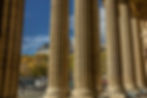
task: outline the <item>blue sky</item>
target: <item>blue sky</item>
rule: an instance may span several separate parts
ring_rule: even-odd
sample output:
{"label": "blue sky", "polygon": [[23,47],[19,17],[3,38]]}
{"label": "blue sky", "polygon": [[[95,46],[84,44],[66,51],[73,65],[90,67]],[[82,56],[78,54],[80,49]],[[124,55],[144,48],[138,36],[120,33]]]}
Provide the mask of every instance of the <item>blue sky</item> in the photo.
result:
{"label": "blue sky", "polygon": [[[34,54],[38,49],[41,46],[45,43],[49,42],[49,38],[50,24],[50,12],[51,6],[50,1],[52,0],[25,0],[25,10],[24,19],[23,36],[22,53],[23,54]],[[70,0],[69,17],[70,27],[69,31],[70,35],[70,39],[72,39],[74,35],[74,0]],[[104,17],[105,15],[104,8],[103,8],[101,3],[99,3],[100,5],[100,24],[101,32],[102,38],[101,36],[101,41],[104,42],[105,30],[105,21],[104,23],[105,17]]]}

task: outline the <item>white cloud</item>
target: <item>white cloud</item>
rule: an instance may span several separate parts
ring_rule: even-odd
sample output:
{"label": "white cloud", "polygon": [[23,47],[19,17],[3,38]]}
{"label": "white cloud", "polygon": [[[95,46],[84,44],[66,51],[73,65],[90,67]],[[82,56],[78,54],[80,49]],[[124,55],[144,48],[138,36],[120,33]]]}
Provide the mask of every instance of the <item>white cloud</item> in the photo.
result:
{"label": "white cloud", "polygon": [[39,36],[38,34],[38,36],[30,37],[31,36],[26,37],[25,36],[23,40],[22,53],[30,53],[31,54],[36,52],[39,47],[45,43],[49,42],[49,37],[44,35],[45,36],[41,35]]}

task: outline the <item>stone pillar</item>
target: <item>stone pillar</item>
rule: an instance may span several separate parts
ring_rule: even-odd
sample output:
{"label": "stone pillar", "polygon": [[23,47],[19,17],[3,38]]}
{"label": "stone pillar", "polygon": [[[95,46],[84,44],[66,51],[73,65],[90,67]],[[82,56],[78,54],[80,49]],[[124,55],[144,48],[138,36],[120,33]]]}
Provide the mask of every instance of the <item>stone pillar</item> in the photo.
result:
{"label": "stone pillar", "polygon": [[[142,51],[144,57],[143,57],[145,65],[144,66],[145,70],[144,68],[145,72],[145,78],[147,81],[147,24],[146,20],[142,19],[140,19],[140,23],[141,33],[141,37],[143,40],[143,50],[142,48],[143,53]],[[147,83],[146,84],[147,86]]]}
{"label": "stone pillar", "polygon": [[131,29],[130,12],[129,1],[127,0],[119,0],[119,8],[120,16],[119,14],[120,22],[119,20],[120,24],[120,37],[121,43],[122,63],[122,69],[123,81],[123,85],[125,89],[128,94],[134,94],[136,92],[135,77],[135,72],[134,74],[135,69],[134,66],[135,68],[133,61],[133,48],[132,37],[131,33],[132,35]]}
{"label": "stone pillar", "polygon": [[107,73],[108,85],[107,92],[109,97],[112,98],[121,98],[119,97],[123,98],[124,96],[123,92],[122,92],[121,73],[120,66],[121,68],[120,54],[119,37],[118,19],[118,17],[117,0],[107,0],[105,1],[106,13],[106,17],[107,15],[106,19],[107,27],[106,25],[107,33],[107,47],[106,45],[107,49]]}
{"label": "stone pillar", "polygon": [[139,22],[137,18],[138,17],[132,16],[132,26],[133,40],[134,50],[134,54],[135,68],[136,72],[135,77],[136,75],[136,80],[137,86],[141,91],[146,89],[146,85],[145,72],[145,66],[144,68],[145,64],[143,58],[142,49],[143,51],[142,47],[143,49],[142,43],[143,45],[142,40],[141,31],[140,29]]}
{"label": "stone pillar", "polygon": [[16,48],[15,48],[13,52],[14,52],[13,58],[12,69],[12,75],[13,81],[11,83],[12,87],[11,85],[10,92],[13,96],[13,98],[17,98],[18,97],[18,93],[16,92],[18,92],[19,80],[19,74],[20,64],[21,58],[20,60],[21,56],[21,45],[22,35],[23,19],[23,14],[24,10],[23,12],[24,4],[24,0],[17,0],[17,20],[15,26],[15,32],[16,30],[15,34],[17,35],[15,35],[14,46],[12,47],[18,47]]}
{"label": "stone pillar", "polygon": [[17,1],[15,0],[10,0],[12,1],[7,0],[3,0],[1,1],[2,3],[2,7],[3,7],[1,15],[2,15],[1,18],[1,36],[0,41],[1,47],[0,52],[1,56],[0,54],[0,60],[1,64],[0,62],[1,74],[0,78],[1,80],[0,93],[0,97],[3,98],[7,97],[11,97],[15,98],[14,97],[10,91],[10,90],[12,86],[12,80],[14,81],[16,81],[12,79],[13,68],[12,67],[13,63],[12,65],[13,60],[12,59],[14,55],[13,54],[13,50],[17,49],[16,48],[15,46],[15,48],[13,47],[14,43],[15,33],[16,14],[17,10],[16,9],[16,5]]}
{"label": "stone pillar", "polygon": [[69,51],[68,43],[69,45],[68,32],[68,0],[52,0],[51,21],[51,38],[50,51],[50,55],[49,60],[50,58],[49,71],[49,85],[46,93],[45,98],[67,98],[69,90],[68,84],[69,82],[69,67],[68,63]]}
{"label": "stone pillar", "polygon": [[[16,68],[19,66],[18,61],[19,63],[19,59],[15,60],[16,57],[20,56],[20,50],[19,52],[21,46],[18,39],[18,34],[17,29],[21,29],[22,28],[21,26],[23,25],[19,24],[20,27],[19,28],[17,24],[19,19],[18,17],[20,16],[21,20],[22,15],[18,15],[19,11],[17,8],[19,7],[17,6],[23,6],[23,4],[21,5],[18,3],[22,1],[23,0],[3,0],[2,5],[3,9],[1,15],[1,22],[0,29],[1,27],[0,44],[1,44],[0,53],[1,54],[0,57],[0,81],[1,79],[0,86],[0,98],[16,98],[17,96],[17,89],[13,89],[16,88],[18,84],[17,83],[18,77],[16,79],[15,76],[18,76],[18,72],[20,70]],[[20,33],[19,36],[21,33],[20,31]],[[21,12],[20,14],[22,14]],[[20,36],[19,38],[21,38]],[[19,42],[19,46],[18,44]],[[16,53],[17,51],[17,55]]]}
{"label": "stone pillar", "polygon": [[9,19],[8,18],[10,11],[9,9],[8,11],[9,7],[9,2],[11,1],[7,0],[1,0],[1,13],[0,11],[1,15],[1,18],[0,16],[1,20],[0,31],[1,32],[0,35],[0,46],[1,44],[0,53],[0,81],[1,79],[0,84],[0,97],[4,97],[2,96],[3,92],[2,94],[3,91],[4,78],[3,80],[4,77],[4,69],[6,60],[6,56],[5,56],[7,44],[6,45],[7,36],[8,32],[6,32],[8,28],[8,24],[7,24]]}
{"label": "stone pillar", "polygon": [[96,98],[97,93],[96,90],[96,79],[97,73],[98,59],[98,37],[98,14],[97,0],[75,0],[75,52],[74,59],[75,57],[75,62],[73,70],[74,78],[74,88],[72,94],[72,98]]}
{"label": "stone pillar", "polygon": [[10,10],[10,13],[7,18],[11,19],[8,22],[8,27],[6,32],[5,33],[7,32],[6,38],[7,38],[5,45],[6,45],[8,46],[4,49],[6,50],[5,56],[4,67],[5,65],[4,70],[3,86],[3,92],[2,90],[3,96],[4,97],[14,97],[14,96],[11,91],[11,89],[13,85],[12,79],[14,82],[15,80],[13,78],[13,74],[15,70],[13,66],[14,66],[14,60],[13,62],[15,54],[14,53],[15,49],[18,49],[15,47],[14,49],[15,44],[16,32],[17,15],[17,0],[11,0],[10,3],[10,7],[12,7],[8,10]]}
{"label": "stone pillar", "polygon": [[[145,76],[146,81],[147,79],[147,20],[141,19],[140,20],[141,34],[142,35],[143,43],[143,52],[144,60],[145,66],[144,64]],[[147,83],[146,84],[147,86]]]}

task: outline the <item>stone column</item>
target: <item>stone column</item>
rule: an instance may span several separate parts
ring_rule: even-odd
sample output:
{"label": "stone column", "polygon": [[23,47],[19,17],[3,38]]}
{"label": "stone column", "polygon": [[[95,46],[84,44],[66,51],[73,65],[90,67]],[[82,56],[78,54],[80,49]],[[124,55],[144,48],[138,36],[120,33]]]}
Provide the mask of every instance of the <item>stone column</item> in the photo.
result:
{"label": "stone column", "polygon": [[[147,24],[146,20],[142,19],[140,19],[140,23],[141,33],[141,37],[143,40],[143,50],[142,48],[143,53],[142,51],[144,57],[143,57],[145,65],[144,66],[145,70],[144,68],[145,72],[145,78],[147,81],[147,26],[146,22]],[[147,86],[147,83],[146,84]]]}
{"label": "stone column", "polygon": [[145,64],[143,58],[142,49],[143,51],[142,47],[143,49],[142,43],[143,45],[142,40],[141,31],[140,29],[139,22],[137,18],[138,17],[132,16],[131,21],[132,19],[132,26],[133,40],[134,50],[134,54],[135,68],[136,72],[135,77],[136,75],[136,80],[137,86],[141,91],[146,89],[146,85],[145,72],[145,66],[144,68]]}
{"label": "stone column", "polygon": [[98,14],[97,0],[75,0],[75,52],[74,59],[75,57],[75,62],[73,70],[74,78],[74,88],[72,94],[72,98],[96,98],[97,93],[96,92],[96,79],[97,73],[98,59],[98,37]]}
{"label": "stone column", "polygon": [[[16,98],[17,93],[17,89],[12,89],[18,86],[13,84],[19,83],[17,81],[18,78],[15,78],[16,74],[16,71],[18,74],[19,68],[17,71],[15,65],[17,66],[17,63],[20,61],[18,60],[15,61],[15,57],[16,57],[18,53],[18,55],[20,55],[20,51],[17,50],[21,48],[15,45],[18,45],[18,38],[17,40],[18,34],[17,32],[18,26],[16,25],[19,19],[18,18],[18,13],[19,10],[17,9],[18,5],[23,6],[23,4],[21,5],[17,2],[20,1],[20,2],[23,0],[2,0],[1,2],[0,0],[1,5],[0,14],[1,12],[0,21],[0,29],[1,27],[0,36],[0,46],[1,44],[0,53],[0,87],[0,98]],[[21,26],[19,23],[19,29],[21,29],[22,24]],[[17,52],[17,54],[16,54],[16,50]]]}
{"label": "stone column", "polygon": [[[147,79],[147,20],[141,19],[140,21],[141,33],[143,41],[143,52],[144,60],[145,66],[144,64],[145,76],[146,81]],[[147,86],[147,83],[146,84]]]}
{"label": "stone column", "polygon": [[121,43],[122,63],[122,70],[123,80],[123,84],[125,89],[128,94],[134,94],[136,91],[135,79],[135,75],[134,70],[135,72],[135,67],[133,61],[133,48],[132,37],[131,33],[132,35],[131,29],[130,12],[129,1],[127,0],[119,0],[119,8],[120,16],[119,14],[120,22],[119,20],[120,24],[120,37]]}
{"label": "stone column", "polygon": [[4,70],[4,75],[3,82],[4,80],[3,85],[3,89],[2,94],[3,92],[3,97],[14,97],[12,93],[11,92],[12,82],[13,84],[12,80],[14,81],[16,80],[13,80],[14,67],[13,69],[14,62],[13,62],[15,54],[14,53],[15,49],[17,49],[16,47],[14,48],[15,43],[14,41],[16,37],[16,33],[15,29],[16,31],[17,15],[17,0],[11,0],[10,3],[10,7],[12,7],[8,10],[10,10],[10,13],[8,17],[7,18],[11,19],[8,22],[8,27],[6,32],[4,33],[8,32],[6,36],[7,36],[7,39],[5,45],[7,45],[6,49],[5,49],[6,51],[5,56],[4,67],[5,65]]}
{"label": "stone column", "polygon": [[51,34],[50,55],[49,60],[50,58],[49,71],[49,85],[46,93],[45,98],[67,98],[68,94],[69,86],[68,88],[69,80],[69,72],[68,74],[69,69],[68,60],[69,54],[69,50],[68,43],[69,45],[68,32],[68,0],[52,0],[51,21]]}
{"label": "stone column", "polygon": [[120,55],[121,57],[120,53],[119,36],[118,19],[118,15],[117,0],[107,0],[105,1],[106,13],[106,17],[107,15],[106,19],[107,27],[106,25],[107,33],[107,47],[106,45],[107,53],[107,72],[108,86],[107,91],[109,97],[110,95],[110,98],[120,98],[124,97],[124,95],[122,91],[121,74],[120,66],[121,67]]}
{"label": "stone column", "polygon": [[9,2],[11,1],[7,0],[2,0],[1,3],[1,12],[0,12],[2,16],[0,18],[1,18],[0,33],[1,31],[0,36],[0,46],[1,44],[0,53],[0,81],[1,79],[0,84],[0,90],[1,94],[0,92],[0,97],[2,97],[3,85],[4,81],[3,77],[4,79],[4,71],[6,56],[5,55],[6,51],[7,43],[6,45],[7,36],[8,32],[6,32],[8,28],[8,19],[9,21],[8,17],[10,12],[11,11],[7,9],[9,9]]}
{"label": "stone column", "polygon": [[1,47],[0,52],[1,56],[0,54],[0,61],[1,75],[0,79],[1,78],[0,95],[0,97],[4,98],[5,97],[11,97],[15,98],[14,97],[10,91],[10,89],[12,86],[12,76],[13,70],[12,72],[13,68],[12,67],[13,63],[12,65],[13,60],[12,59],[14,55],[13,56],[13,51],[15,48],[13,47],[14,43],[15,34],[15,30],[16,16],[15,18],[17,10],[16,9],[16,0],[10,0],[12,1],[7,0],[3,0],[2,3],[3,10],[2,11],[1,16],[2,14],[1,21],[1,37],[0,41]]}
{"label": "stone column", "polygon": [[14,53],[12,67],[13,65],[12,70],[13,68],[12,72],[12,76],[13,80],[11,83],[12,87],[11,85],[10,92],[13,96],[13,98],[17,98],[18,97],[18,93],[16,92],[18,92],[19,80],[19,74],[20,64],[21,58],[20,60],[21,56],[21,49],[22,35],[23,19],[23,14],[24,10],[23,12],[24,4],[24,0],[17,0],[17,20],[15,26],[15,32],[16,30],[15,34],[17,35],[15,35],[14,46],[12,46],[17,48],[14,49]]}

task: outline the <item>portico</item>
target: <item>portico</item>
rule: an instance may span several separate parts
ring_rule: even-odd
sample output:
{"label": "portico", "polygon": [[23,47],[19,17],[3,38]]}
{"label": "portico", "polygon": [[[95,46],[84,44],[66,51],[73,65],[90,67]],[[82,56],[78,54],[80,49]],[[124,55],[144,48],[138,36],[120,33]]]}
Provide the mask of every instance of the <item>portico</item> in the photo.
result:
{"label": "portico", "polygon": [[[50,57],[50,61],[48,69],[49,73],[49,81],[48,85],[47,90],[44,95],[44,98],[70,98],[68,97],[77,98],[96,98],[101,96],[98,90],[98,85],[97,81],[100,77],[99,70],[100,72],[100,56],[99,58],[100,50],[100,35],[99,24],[98,0],[75,0],[75,42],[74,55],[73,80],[74,86],[73,90],[70,89],[69,84],[69,45],[69,41],[68,30],[69,26],[68,22],[69,18],[68,12],[69,8],[69,0],[51,0],[51,28]],[[106,14],[106,36],[107,45],[106,43],[107,64],[106,68],[108,85],[105,93],[108,98],[125,98],[128,96],[132,98],[137,97],[137,98],[141,95],[146,93],[147,78],[146,55],[144,50],[147,50],[146,36],[147,34],[147,0],[104,0],[103,2],[105,6]],[[17,98],[18,82],[21,44],[22,32],[23,12],[24,0],[1,0],[0,3],[0,47],[0,98]]]}

